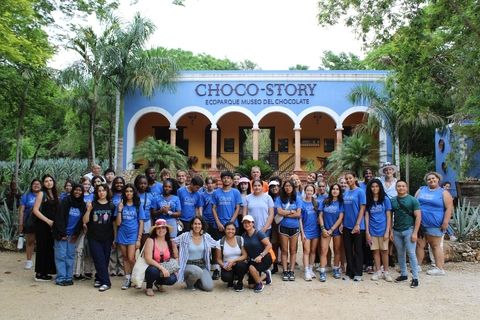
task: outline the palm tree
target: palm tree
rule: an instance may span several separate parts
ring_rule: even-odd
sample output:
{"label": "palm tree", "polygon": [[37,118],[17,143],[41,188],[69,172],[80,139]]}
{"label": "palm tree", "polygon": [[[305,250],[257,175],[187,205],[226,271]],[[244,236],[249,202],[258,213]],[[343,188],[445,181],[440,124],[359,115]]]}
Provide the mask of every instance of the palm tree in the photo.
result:
{"label": "palm tree", "polygon": [[171,59],[162,57],[154,53],[144,51],[143,48],[148,39],[154,32],[156,28],[153,22],[149,19],[143,18],[137,13],[132,22],[128,24],[125,28],[118,28],[115,30],[113,40],[105,51],[108,65],[108,81],[113,84],[116,89],[115,108],[114,168],[116,169],[118,156],[118,139],[120,119],[120,111],[124,104],[124,98],[127,93],[139,88],[145,96],[151,96],[156,88],[160,85],[162,89],[171,88],[171,82],[177,74],[178,67]]}
{"label": "palm tree", "polygon": [[342,147],[332,152],[332,153],[328,159],[328,163],[325,169],[330,172],[332,176],[340,176],[344,171],[349,170],[353,171],[359,175],[362,169],[366,167],[376,168],[377,164],[376,157],[378,153],[378,144],[372,136],[364,133],[354,132],[352,136],[345,138],[342,144]]}
{"label": "palm tree", "polygon": [[349,95],[349,99],[354,105],[359,103],[370,105],[366,117],[366,121],[355,129],[360,132],[374,133],[381,129],[385,130],[392,140],[393,158],[392,162],[396,164],[399,169],[400,165],[400,159],[396,157],[397,150],[399,146],[400,139],[405,139],[407,155],[406,158],[406,178],[407,184],[409,179],[409,161],[410,143],[417,137],[420,128],[431,128],[441,126],[445,123],[442,117],[429,110],[424,110],[420,107],[414,110],[402,111],[392,105],[390,97],[386,94],[381,95],[372,85],[361,85],[354,88]]}
{"label": "palm tree", "polygon": [[150,136],[139,143],[134,149],[132,155],[135,162],[147,161],[149,166],[154,166],[159,172],[161,168],[179,169],[188,169],[187,158],[182,150],[178,147],[171,145],[164,141],[154,139],[156,138]]}

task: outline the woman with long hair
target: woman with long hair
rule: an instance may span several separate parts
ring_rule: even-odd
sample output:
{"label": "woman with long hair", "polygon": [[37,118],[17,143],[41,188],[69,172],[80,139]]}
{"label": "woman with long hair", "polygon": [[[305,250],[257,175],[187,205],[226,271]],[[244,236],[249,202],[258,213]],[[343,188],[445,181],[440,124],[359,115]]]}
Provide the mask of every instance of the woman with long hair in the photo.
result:
{"label": "woman with long hair", "polygon": [[315,192],[315,188],[313,184],[307,184],[304,189],[305,199],[303,200],[301,218],[300,222],[302,227],[301,228],[303,251],[304,277],[304,281],[310,281],[316,276],[313,270],[313,266],[315,258],[315,255],[317,248],[320,231],[318,223],[318,202],[313,196]]}
{"label": "woman with long hair", "polygon": [[51,175],[47,174],[42,177],[42,191],[37,194],[32,213],[36,216],[35,225],[36,248],[35,281],[48,281],[52,280],[51,274],[56,274],[54,255],[52,229],[55,216],[60,207],[55,179]]}
{"label": "woman with long hair", "polygon": [[127,184],[124,189],[122,200],[117,207],[116,218],[116,222],[118,229],[116,240],[116,242],[120,247],[124,258],[125,274],[125,279],[122,285],[122,290],[128,289],[131,285],[131,272],[135,263],[135,250],[140,248],[142,233],[143,235],[143,223],[145,219],[145,216],[141,202],[135,187],[131,184]]}
{"label": "woman with long hair", "polygon": [[146,240],[144,250],[144,257],[148,266],[145,272],[146,288],[146,296],[154,296],[153,287],[154,284],[161,293],[163,290],[163,285],[167,285],[170,286],[176,283],[177,277],[175,273],[170,273],[161,263],[170,261],[170,259],[178,259],[178,250],[176,245],[174,245],[170,237],[170,230],[172,226],[168,225],[165,219],[157,219],[151,228],[150,233],[150,237]]}
{"label": "woman with long hair", "polygon": [[[110,254],[109,271],[110,276],[124,276],[124,261],[122,253],[119,246],[113,246]],[[120,176],[116,176],[112,182],[112,186],[111,190],[112,194],[112,202],[115,207],[121,202],[124,186],[125,188],[125,182],[124,178]]]}

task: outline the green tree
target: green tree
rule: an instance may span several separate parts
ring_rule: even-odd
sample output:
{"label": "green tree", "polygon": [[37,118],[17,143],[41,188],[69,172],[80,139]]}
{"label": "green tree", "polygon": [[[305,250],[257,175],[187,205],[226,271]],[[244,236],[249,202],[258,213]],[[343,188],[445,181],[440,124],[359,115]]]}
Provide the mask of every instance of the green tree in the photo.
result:
{"label": "green tree", "polygon": [[306,65],[302,65],[298,64],[294,66],[287,68],[290,70],[307,70],[310,68]]}
{"label": "green tree", "polygon": [[134,149],[132,154],[134,162],[139,163],[146,160],[148,166],[154,166],[159,171],[163,168],[169,168],[173,170],[178,169],[188,169],[187,158],[179,147],[171,145],[168,143],[161,140],[157,140],[152,137],[148,137],[141,141]]}
{"label": "green tree", "polygon": [[159,47],[152,49],[146,51],[152,55],[171,59],[178,65],[179,70],[240,70],[240,66],[236,63],[227,59],[217,59],[210,55],[204,53],[198,54],[193,54],[192,52],[181,49],[169,49],[161,47]]}
{"label": "green tree", "polygon": [[319,68],[321,70],[362,70],[366,69],[366,67],[362,60],[357,56],[352,53],[348,53],[342,52],[337,55],[333,52],[328,50],[329,51],[324,51],[321,60],[321,64]]}

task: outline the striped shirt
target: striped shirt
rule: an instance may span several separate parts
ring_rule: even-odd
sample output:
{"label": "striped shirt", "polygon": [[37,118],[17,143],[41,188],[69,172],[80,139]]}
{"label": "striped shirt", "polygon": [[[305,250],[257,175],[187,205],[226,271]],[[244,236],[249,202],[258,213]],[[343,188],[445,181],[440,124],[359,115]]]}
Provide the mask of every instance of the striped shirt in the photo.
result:
{"label": "striped shirt", "polygon": [[[189,246],[192,240],[192,232],[186,232],[175,238],[173,240],[179,247],[179,263],[180,267],[177,278],[179,282],[184,281],[184,273],[187,263],[189,259]],[[220,248],[220,243],[212,238],[208,233],[202,234],[204,247],[203,258],[205,262],[207,270],[210,270],[210,253],[212,248]]]}

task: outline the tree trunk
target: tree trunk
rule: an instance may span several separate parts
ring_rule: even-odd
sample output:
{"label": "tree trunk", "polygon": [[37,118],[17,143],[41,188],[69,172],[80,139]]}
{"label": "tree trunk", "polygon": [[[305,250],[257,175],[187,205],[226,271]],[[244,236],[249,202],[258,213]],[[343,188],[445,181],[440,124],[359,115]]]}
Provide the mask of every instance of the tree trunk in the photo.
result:
{"label": "tree trunk", "polygon": [[116,101],[115,108],[115,128],[114,149],[114,168],[115,172],[117,170],[118,160],[118,143],[120,115],[120,109],[121,99],[120,92],[117,88],[116,92],[116,96],[115,103]]}
{"label": "tree trunk", "polygon": [[410,167],[409,163],[410,159],[409,148],[409,142],[407,138],[406,147],[405,164],[405,179],[407,183],[408,187],[410,185],[409,182],[409,173]]}
{"label": "tree trunk", "polygon": [[115,170],[114,167],[114,163],[113,144],[113,133],[114,129],[113,118],[114,116],[111,112],[110,114],[110,119],[108,129],[108,152],[109,164],[109,168],[111,168]]}
{"label": "tree trunk", "polygon": [[88,144],[88,151],[87,153],[88,169],[89,167],[90,169],[94,162],[93,157],[92,139],[92,135],[93,119],[92,110],[90,110],[89,115],[89,125]]}
{"label": "tree trunk", "polygon": [[24,120],[26,112],[27,107],[26,102],[26,98],[28,94],[29,86],[27,82],[19,105],[18,120],[18,124],[16,132],[16,158],[14,174],[14,180],[17,186],[18,186],[19,173],[19,169],[21,160],[21,154],[23,135],[23,130]]}

